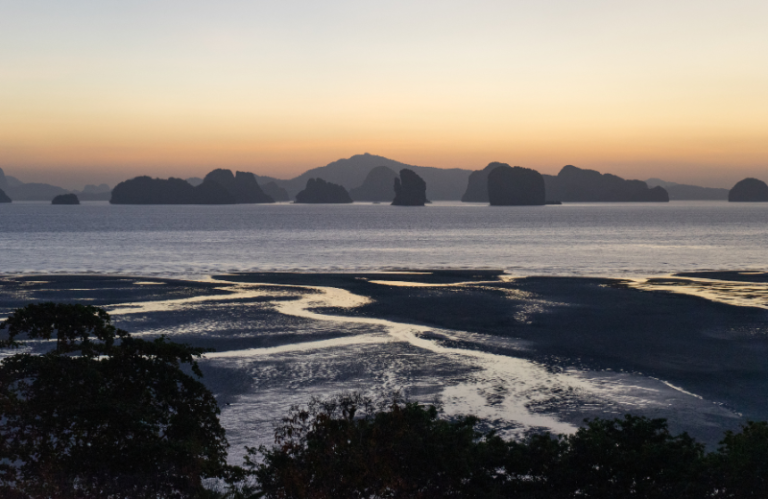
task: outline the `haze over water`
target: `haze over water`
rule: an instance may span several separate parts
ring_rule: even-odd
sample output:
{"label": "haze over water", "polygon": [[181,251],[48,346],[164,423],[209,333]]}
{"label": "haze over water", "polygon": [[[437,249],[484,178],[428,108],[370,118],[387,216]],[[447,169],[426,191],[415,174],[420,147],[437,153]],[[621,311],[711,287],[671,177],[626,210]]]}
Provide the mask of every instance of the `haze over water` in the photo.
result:
{"label": "haze over water", "polygon": [[715,202],[673,202],[666,204],[567,204],[560,206],[506,208],[447,202],[414,209],[366,204],[338,205],[119,206],[93,202],[71,207],[37,203],[15,203],[0,207],[0,272],[5,274],[26,273],[98,273],[198,277],[230,271],[349,271],[414,268],[501,268],[514,275],[644,276],[703,269],[768,270],[764,252],[768,242],[768,205]]}

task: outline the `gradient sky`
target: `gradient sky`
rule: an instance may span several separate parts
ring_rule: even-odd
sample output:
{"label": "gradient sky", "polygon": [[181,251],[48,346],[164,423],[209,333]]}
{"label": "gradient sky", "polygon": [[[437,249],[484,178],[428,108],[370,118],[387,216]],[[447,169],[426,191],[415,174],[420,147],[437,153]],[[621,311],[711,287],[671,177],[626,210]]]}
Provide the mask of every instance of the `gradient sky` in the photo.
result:
{"label": "gradient sky", "polygon": [[556,173],[565,163],[635,178],[659,177],[674,181],[729,187],[746,175],[768,180],[768,1],[588,1],[566,0],[512,1],[374,1],[328,0],[322,1],[0,0],[0,168],[24,181],[44,181],[77,188],[85,183],[114,182],[139,174],[187,176],[202,175],[214,167],[232,167],[285,179],[342,157],[368,152],[416,165],[478,169],[494,160]]}

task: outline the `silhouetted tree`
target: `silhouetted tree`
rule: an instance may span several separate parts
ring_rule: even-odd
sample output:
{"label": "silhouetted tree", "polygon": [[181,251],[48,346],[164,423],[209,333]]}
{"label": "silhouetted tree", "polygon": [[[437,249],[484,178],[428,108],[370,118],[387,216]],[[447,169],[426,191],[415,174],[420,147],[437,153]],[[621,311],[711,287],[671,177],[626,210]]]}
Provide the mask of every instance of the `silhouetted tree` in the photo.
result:
{"label": "silhouetted tree", "polygon": [[525,497],[577,498],[606,498],[629,497],[646,499],[659,498],[700,498],[706,496],[706,488],[702,482],[704,447],[685,433],[675,436],[670,435],[665,420],[626,415],[623,419],[606,420],[596,419],[589,421],[573,435],[561,436],[555,440],[549,434],[532,436],[521,442],[511,442],[509,458],[506,468],[510,478],[512,491]]}
{"label": "silhouetted tree", "polygon": [[[276,433],[276,446],[271,448],[249,449],[247,465],[257,480],[265,498],[361,498],[365,497],[426,498],[453,496],[494,498],[498,475],[505,453],[505,442],[493,434],[483,435],[475,430],[477,420],[472,417],[459,418],[454,421],[439,419],[437,409],[395,399],[377,409],[371,401],[358,395],[336,397],[328,401],[313,400],[306,408],[294,408]],[[262,460],[254,459],[259,454]]]}
{"label": "silhouetted tree", "polygon": [[[227,470],[225,462],[227,443],[218,419],[219,409],[211,393],[196,378],[202,375],[195,360],[204,350],[159,339],[147,341],[131,337],[128,333],[113,326],[107,313],[102,309],[90,306],[49,303],[41,303],[16,310],[1,326],[8,332],[0,342],[0,348],[19,346],[19,338],[56,341],[54,349],[42,355],[20,353],[4,358],[0,363],[0,489],[15,490],[19,497],[126,498],[140,497],[171,498],[193,497],[202,491],[202,478],[220,476]],[[180,368],[186,363],[195,376],[187,374]]]}
{"label": "silhouetted tree", "polygon": [[716,497],[733,498],[763,498],[768,497],[768,422],[749,422],[742,426],[742,431],[738,433],[727,431],[717,452],[710,455],[712,488],[720,491]]}

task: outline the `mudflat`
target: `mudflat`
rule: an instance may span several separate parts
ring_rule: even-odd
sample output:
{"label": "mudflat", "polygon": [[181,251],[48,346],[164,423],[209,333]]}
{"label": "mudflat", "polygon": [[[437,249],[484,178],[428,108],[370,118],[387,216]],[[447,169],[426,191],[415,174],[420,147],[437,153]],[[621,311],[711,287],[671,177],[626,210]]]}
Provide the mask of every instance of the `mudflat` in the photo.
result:
{"label": "mudflat", "polygon": [[[206,281],[99,275],[6,276],[0,279],[0,316],[33,301],[58,301],[85,303],[106,307],[119,327],[144,336],[166,335],[176,341],[216,349],[203,362],[204,380],[217,396],[236,460],[240,444],[271,443],[271,428],[292,404],[305,402],[312,396],[355,390],[378,392],[398,390],[425,402],[439,400],[447,414],[475,413],[489,426],[508,434],[546,429],[571,432],[585,417],[614,416],[628,412],[669,419],[673,431],[685,430],[713,445],[723,432],[748,419],[768,420],[768,313],[762,281],[730,279],[733,273],[719,273],[725,287],[705,288],[713,276],[687,275],[643,280],[561,277],[513,277],[496,270],[417,271],[309,274],[290,273],[242,273],[216,276]],[[29,346],[32,351],[46,350],[44,342]]]}

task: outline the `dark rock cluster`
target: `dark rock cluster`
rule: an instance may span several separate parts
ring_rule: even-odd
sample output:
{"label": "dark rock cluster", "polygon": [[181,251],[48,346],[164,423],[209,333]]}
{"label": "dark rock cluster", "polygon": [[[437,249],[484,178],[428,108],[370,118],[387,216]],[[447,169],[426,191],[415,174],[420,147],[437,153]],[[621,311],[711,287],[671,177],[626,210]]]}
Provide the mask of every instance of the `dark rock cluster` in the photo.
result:
{"label": "dark rock cluster", "polygon": [[72,193],[64,194],[58,195],[52,199],[52,204],[57,205],[79,205],[80,203],[79,199],[77,195]]}
{"label": "dark rock cluster", "polygon": [[178,178],[156,179],[146,176],[138,177],[120,183],[113,189],[110,203],[115,204],[227,204],[250,203],[273,203],[273,199],[262,191],[252,173],[238,172],[234,176],[230,170],[217,169],[209,173],[199,185],[193,187],[189,182]]}
{"label": "dark rock cluster", "polygon": [[545,176],[547,199],[568,202],[669,202],[669,197],[667,191],[659,186],[649,189],[645,182],[638,180],[626,180],[613,174],[605,174],[592,170],[583,169],[570,165],[565,165],[556,176]]}
{"label": "dark rock cluster", "polygon": [[313,203],[317,204],[334,203],[352,203],[353,201],[344,187],[340,185],[328,182],[320,178],[310,178],[307,182],[305,189],[300,192],[296,195],[295,203]]}
{"label": "dark rock cluster", "polygon": [[753,178],[747,178],[740,181],[729,191],[728,198],[728,202],[768,202],[768,185],[763,181]]}
{"label": "dark rock cluster", "polygon": [[[545,199],[550,202],[556,201],[575,202],[581,201],[588,202],[631,202],[635,201],[658,202],[665,202],[669,200],[669,195],[663,187],[658,186],[651,188],[644,182],[637,180],[626,180],[612,174],[602,174],[593,170],[584,170],[571,165],[566,165],[557,176],[547,175],[542,175],[545,185]],[[488,177],[491,171],[504,163],[493,162],[483,169],[470,174],[466,190],[462,198],[463,202],[489,202]]]}
{"label": "dark rock cluster", "polygon": [[0,203],[8,203],[12,202],[11,198],[7,196],[5,192],[1,189],[0,190]]}
{"label": "dark rock cluster", "polygon": [[543,178],[540,173],[535,170],[521,167],[498,163],[491,163],[495,165],[489,172],[487,176],[487,187],[489,202],[493,206],[545,205],[545,186]]}
{"label": "dark rock cluster", "polygon": [[409,169],[401,169],[399,178],[394,178],[394,188],[395,196],[392,205],[399,206],[424,206],[428,201],[426,197],[426,182],[417,174]]}
{"label": "dark rock cluster", "polygon": [[202,183],[199,187],[214,182],[225,188],[230,193],[234,199],[234,203],[242,204],[265,203],[271,203],[275,200],[264,193],[258,184],[255,175],[252,173],[238,171],[234,176],[232,171],[227,169],[216,169],[206,175]]}

